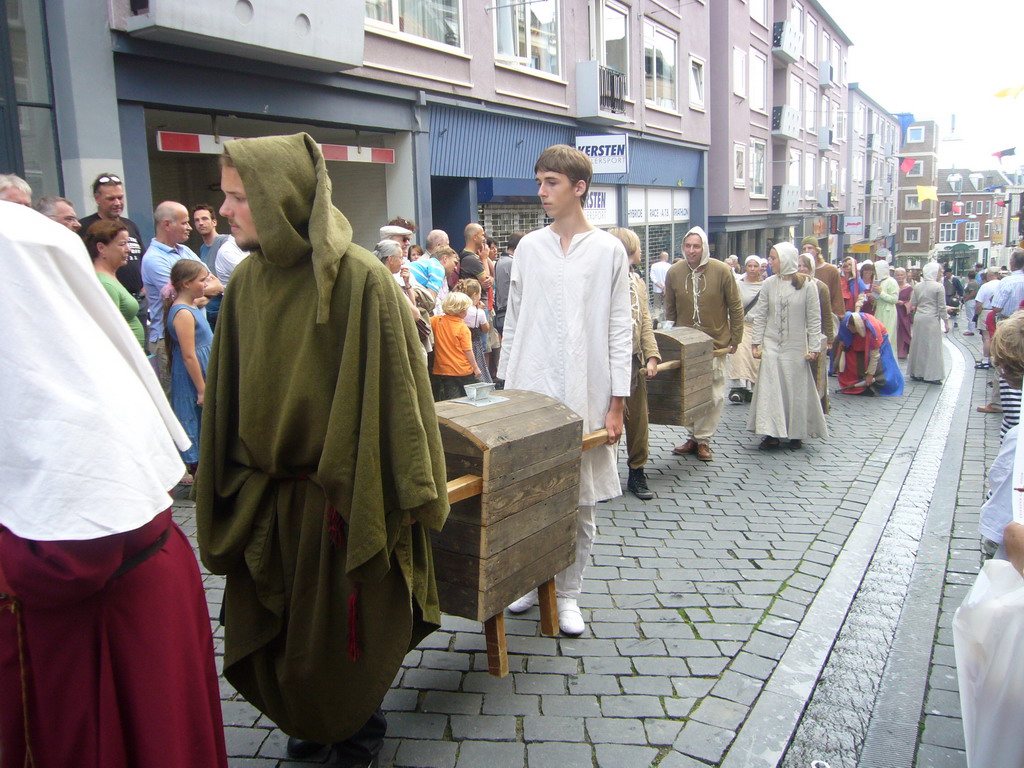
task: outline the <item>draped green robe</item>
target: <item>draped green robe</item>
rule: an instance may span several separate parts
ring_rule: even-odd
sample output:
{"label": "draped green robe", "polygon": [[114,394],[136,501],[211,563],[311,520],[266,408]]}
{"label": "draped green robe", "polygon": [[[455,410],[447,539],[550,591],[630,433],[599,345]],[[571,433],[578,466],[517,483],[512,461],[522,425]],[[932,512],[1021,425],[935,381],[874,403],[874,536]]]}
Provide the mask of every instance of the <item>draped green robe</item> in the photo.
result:
{"label": "draped green robe", "polygon": [[367,251],[351,243],[351,226],[330,203],[330,184],[319,148],[306,136],[230,141],[227,146],[246,187],[261,246],[236,268],[222,304],[210,360],[195,490],[199,543],[203,562],[212,572],[226,575],[224,675],[249,701],[291,735],[323,743],[342,741],[361,727],[382,700],[408,651],[439,625],[440,616],[427,527],[440,529],[448,512],[444,459],[423,353],[413,321],[390,273]]}

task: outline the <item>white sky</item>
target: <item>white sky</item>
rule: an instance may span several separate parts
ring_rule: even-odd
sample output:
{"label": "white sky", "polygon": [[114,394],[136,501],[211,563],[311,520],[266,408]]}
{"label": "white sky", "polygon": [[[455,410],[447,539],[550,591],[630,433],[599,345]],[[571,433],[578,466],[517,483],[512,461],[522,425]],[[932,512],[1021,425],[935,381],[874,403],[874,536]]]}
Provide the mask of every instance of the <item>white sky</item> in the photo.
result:
{"label": "white sky", "polygon": [[[823,6],[854,44],[849,54],[849,80],[891,113],[910,112],[919,120],[935,120],[940,128],[940,165],[982,170],[1001,167],[992,153],[1016,146],[1017,156],[1002,160],[1002,170],[1013,173],[1024,164],[1024,93],[1014,99],[996,98],[993,94],[1001,88],[1024,85],[1024,2],[1010,0],[821,0]],[[955,114],[956,132],[951,135],[951,116]]]}

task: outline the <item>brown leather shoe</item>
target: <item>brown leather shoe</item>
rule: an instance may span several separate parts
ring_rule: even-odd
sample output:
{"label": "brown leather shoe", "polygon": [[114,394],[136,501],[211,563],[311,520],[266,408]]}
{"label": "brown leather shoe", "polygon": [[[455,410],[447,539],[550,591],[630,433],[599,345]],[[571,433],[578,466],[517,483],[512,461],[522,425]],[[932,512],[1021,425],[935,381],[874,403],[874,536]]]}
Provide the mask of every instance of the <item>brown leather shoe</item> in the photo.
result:
{"label": "brown leather shoe", "polygon": [[681,445],[674,448],[672,452],[676,455],[685,455],[695,453],[698,451],[698,445],[696,441],[691,438]]}
{"label": "brown leather shoe", "polygon": [[699,460],[709,462],[713,460],[713,455],[710,446],[705,444],[698,444],[696,453]]}

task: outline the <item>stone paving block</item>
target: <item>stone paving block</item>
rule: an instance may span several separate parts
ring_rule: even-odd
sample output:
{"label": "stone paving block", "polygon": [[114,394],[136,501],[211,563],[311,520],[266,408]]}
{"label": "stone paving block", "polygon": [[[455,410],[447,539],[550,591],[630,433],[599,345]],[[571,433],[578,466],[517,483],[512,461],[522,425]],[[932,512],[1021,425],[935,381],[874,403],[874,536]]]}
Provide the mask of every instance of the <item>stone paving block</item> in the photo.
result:
{"label": "stone paving block", "polygon": [[419,642],[418,648],[421,650],[426,649],[448,650],[451,647],[454,635],[447,632],[436,631]]}
{"label": "stone paving block", "polygon": [[586,718],[586,728],[589,742],[593,744],[618,744],[647,745],[646,734],[642,720],[638,719],[614,718]]}
{"label": "stone paving block", "polygon": [[547,694],[541,696],[541,709],[543,714],[547,716],[564,716],[587,717],[600,715],[600,708],[597,696],[591,695],[563,695]]}
{"label": "stone paving block", "polygon": [[624,676],[617,679],[624,693],[629,694],[661,696],[672,696],[676,694],[670,676],[640,675],[637,676]]}
{"label": "stone paving block", "polygon": [[417,708],[419,693],[416,689],[401,689],[391,688],[385,696],[382,704],[382,708],[385,712],[406,711],[412,711]]}
{"label": "stone paving block", "polygon": [[549,693],[562,694],[566,693],[566,677],[562,675],[518,673],[514,675],[516,694],[542,694]]}
{"label": "stone paving block", "polygon": [[762,631],[755,631],[745,645],[743,650],[757,655],[777,660],[781,658],[787,648],[789,643],[788,639]]}
{"label": "stone paving block", "polygon": [[655,593],[646,594],[614,595],[614,603],[616,607],[625,609],[657,608],[662,607]]}
{"label": "stone paving block", "polygon": [[928,692],[925,702],[925,714],[938,715],[957,718],[961,718],[961,706],[959,694],[957,692],[938,689],[933,689]]}
{"label": "stone paving block", "polygon": [[558,654],[558,642],[555,638],[510,636],[507,640],[508,653],[513,654],[521,654],[527,656],[535,656],[544,655],[553,656]]}
{"label": "stone paving block", "polygon": [[527,746],[527,755],[530,766],[548,766],[560,768],[593,768],[593,750],[589,744],[554,743],[532,743]]}
{"label": "stone paving block", "polygon": [[673,745],[674,749],[690,756],[713,763],[718,763],[735,735],[733,731],[712,726],[694,721],[690,721],[684,727]]}
{"label": "stone paving block", "polygon": [[696,760],[679,752],[674,751],[668,753],[661,761],[658,765],[658,768],[707,768],[707,764]]}
{"label": "stone paving block", "polygon": [[414,712],[415,713],[391,713],[387,714],[388,726],[388,732],[403,739],[439,739],[443,738],[448,721],[446,715]]}
{"label": "stone paving block", "polygon": [[921,737],[922,743],[959,750],[965,749],[964,736],[962,723],[959,718],[944,717],[933,715],[926,715],[924,719],[924,731]]}
{"label": "stone paving block", "polygon": [[585,638],[562,638],[559,643],[563,656],[582,656],[586,662],[588,657],[602,656],[619,658],[619,654],[614,641]]}
{"label": "stone paving block", "polygon": [[[261,758],[272,759],[276,760],[287,759],[287,754],[286,749],[288,736],[276,726],[273,730],[265,731],[266,737],[256,754]],[[325,750],[316,758],[321,760],[326,759],[327,751]]]}
{"label": "stone paving block", "polygon": [[606,717],[616,718],[621,717],[665,717],[665,711],[659,697],[655,696],[627,695],[601,697],[600,712]]}
{"label": "stone paving block", "polygon": [[683,725],[682,720],[666,719],[656,719],[648,718],[643,721],[647,736],[647,743],[656,746],[664,746],[671,745],[675,740]]}
{"label": "stone paving block", "polygon": [[460,672],[452,670],[408,669],[402,680],[402,687],[415,688],[431,691],[457,691],[461,685],[462,677]]}
{"label": "stone paving block", "polygon": [[250,727],[256,724],[257,720],[261,717],[261,713],[254,707],[246,701],[240,700],[238,701],[222,701],[221,703],[223,722],[225,726],[235,726]]}
{"label": "stone paving block", "polygon": [[228,768],[276,768],[278,765],[278,760],[274,759],[256,758],[228,758]]}
{"label": "stone paving block", "polygon": [[525,764],[525,745],[517,744],[470,741],[463,741],[459,747],[457,768],[522,768]]}
{"label": "stone paving block", "polygon": [[621,639],[615,641],[616,647],[621,655],[627,657],[658,656],[663,656],[667,655],[666,646],[663,640],[659,639]]}
{"label": "stone paving block", "polygon": [[920,744],[917,754],[916,768],[966,768],[967,764],[965,751],[952,749],[926,744]]}
{"label": "stone paving block", "polygon": [[933,664],[929,674],[929,686],[933,689],[937,689],[951,691],[958,691],[958,682],[955,668]]}
{"label": "stone paving block", "polygon": [[460,632],[455,634],[451,646],[452,650],[463,653],[481,651],[486,652],[486,644],[484,635],[465,632]]}
{"label": "stone paving block", "polygon": [[[788,619],[797,622],[801,620],[806,611],[806,606],[780,599],[774,602],[769,612],[773,617],[777,618]],[[762,628],[764,628],[764,623],[761,624]]]}
{"label": "stone paving block", "polygon": [[556,741],[575,742],[585,741],[584,718],[580,717],[545,716],[525,716],[523,720],[523,737],[526,742],[552,742]]}
{"label": "stone paving block", "polygon": [[[689,670],[684,659],[670,657],[637,657],[632,660],[637,675],[654,675],[689,676]],[[628,672],[623,672],[622,674],[628,674]]]}
{"label": "stone paving block", "polygon": [[594,637],[604,639],[612,639],[635,638],[638,634],[637,628],[632,624],[620,622],[597,622],[591,621],[587,626],[590,632]]}
{"label": "stone paving block", "polygon": [[480,741],[508,741],[515,740],[517,735],[516,718],[511,716],[452,715],[450,724],[453,739],[457,741],[475,740]]}
{"label": "stone paving block", "polygon": [[394,766],[404,768],[454,768],[456,764],[457,743],[438,741],[404,740],[399,745],[394,760]]}
{"label": "stone paving block", "polygon": [[658,753],[658,750],[650,747],[627,746],[608,744],[598,744],[596,747],[597,763],[598,768],[648,768]]}
{"label": "stone paving block", "polygon": [[[633,666],[630,659],[625,658],[604,656],[591,658],[584,656],[582,659],[583,668],[586,674],[607,674],[620,675],[624,674],[628,675],[633,673]],[[639,660],[645,657],[638,657]]]}
{"label": "stone paving block", "polygon": [[763,613],[757,610],[737,608],[710,608],[711,620],[718,624],[742,624],[753,625],[760,621],[763,617]]}
{"label": "stone paving block", "polygon": [[663,622],[645,622],[641,624],[641,631],[646,638],[651,639],[663,639],[667,638],[684,639],[692,639],[695,637],[693,629],[688,625],[681,621],[677,623]]}
{"label": "stone paving block", "polygon": [[579,659],[567,657],[528,657],[526,660],[526,667],[527,671],[533,674],[549,674],[574,675],[579,672]]}
{"label": "stone paving block", "polygon": [[471,659],[467,654],[444,651],[430,650],[422,651],[422,659],[414,666],[421,666],[425,668],[432,669],[469,671]]}
{"label": "stone paving block", "polygon": [[472,692],[488,694],[495,693],[506,695],[514,694],[514,677],[511,675],[501,678],[493,676],[486,672],[470,672],[463,676],[462,690],[466,692]]}
{"label": "stone paving block", "polygon": [[264,729],[258,729],[249,727],[225,726],[224,733],[227,755],[231,757],[252,757],[257,755],[261,746],[268,736],[270,732]]}
{"label": "stone paving block", "polygon": [[669,639],[664,640],[666,650],[670,656],[687,658],[696,657],[716,657],[720,655],[718,647],[714,642],[705,640]]}
{"label": "stone paving block", "polygon": [[479,714],[482,707],[483,695],[478,693],[463,693],[441,690],[430,690],[425,693],[421,709],[425,712],[434,712],[450,714]]}
{"label": "stone paving block", "polygon": [[724,657],[708,658],[688,658],[687,663],[692,674],[696,676],[719,677],[729,662],[729,659]]}
{"label": "stone paving block", "polygon": [[691,716],[691,720],[700,722],[726,730],[735,731],[746,718],[749,712],[748,707],[728,700],[712,696],[702,700]]}
{"label": "stone paving block", "polygon": [[484,699],[482,713],[486,715],[537,715],[540,710],[540,697],[536,695],[517,695],[507,694],[503,695],[489,694]]}
{"label": "stone paving block", "polygon": [[776,662],[763,657],[748,653],[739,653],[733,660],[729,668],[734,671],[762,681],[766,680],[770,677],[776,666]]}
{"label": "stone paving block", "polygon": [[616,695],[622,692],[620,686],[619,677],[611,675],[584,674],[568,678],[568,693],[574,695],[580,694],[589,695]]}
{"label": "stone paving block", "polygon": [[699,629],[701,639],[708,640],[725,640],[746,641],[750,636],[754,629],[752,625],[738,624],[720,624],[716,622],[700,624]]}

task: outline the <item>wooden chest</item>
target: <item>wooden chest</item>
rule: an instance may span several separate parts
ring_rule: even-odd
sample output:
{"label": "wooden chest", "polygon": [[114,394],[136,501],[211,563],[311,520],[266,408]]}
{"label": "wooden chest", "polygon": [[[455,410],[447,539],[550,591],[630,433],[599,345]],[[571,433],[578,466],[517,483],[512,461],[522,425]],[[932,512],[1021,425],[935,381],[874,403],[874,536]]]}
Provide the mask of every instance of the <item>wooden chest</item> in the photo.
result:
{"label": "wooden chest", "polygon": [[509,401],[480,407],[448,401],[435,405],[446,457],[449,481],[469,474],[482,478],[481,493],[454,502],[444,530],[431,533],[441,609],[447,613],[483,622],[501,613],[508,604],[551,578],[574,561],[580,476],[582,421],[577,414],[552,398],[529,392],[504,390],[496,393]]}
{"label": "wooden chest", "polygon": [[662,360],[661,369],[656,377],[647,381],[649,416],[650,423],[679,426],[689,423],[711,405],[712,369],[714,356],[712,338],[706,334],[693,328],[677,327],[656,330],[655,334]]}

